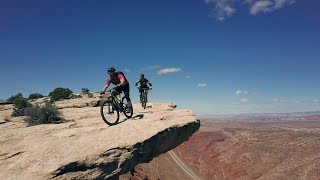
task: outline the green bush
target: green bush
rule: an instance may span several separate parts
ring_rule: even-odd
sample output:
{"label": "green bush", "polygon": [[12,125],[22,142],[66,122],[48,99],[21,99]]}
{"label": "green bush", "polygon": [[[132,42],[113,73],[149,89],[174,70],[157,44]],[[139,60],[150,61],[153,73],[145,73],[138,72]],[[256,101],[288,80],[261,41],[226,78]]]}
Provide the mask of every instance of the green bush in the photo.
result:
{"label": "green bush", "polygon": [[81,89],[82,94],[86,95],[90,98],[94,97],[93,96],[93,94],[89,92],[91,91],[87,88],[82,88],[82,91]]}
{"label": "green bush", "polygon": [[87,94],[91,91],[87,88],[82,88],[81,92],[84,94]]}
{"label": "green bush", "polygon": [[13,100],[14,108],[12,114],[12,116],[22,116],[24,115],[24,111],[26,108],[31,106],[31,105],[26,98],[17,98]]}
{"label": "green bush", "polygon": [[19,94],[14,95],[7,99],[7,101],[12,102],[16,99],[20,98],[24,98],[23,97],[22,93],[17,93]]}
{"label": "green bush", "polygon": [[28,126],[31,126],[41,124],[53,124],[62,122],[62,119],[58,110],[55,106],[50,103],[47,103],[43,106],[38,106],[38,105],[31,107],[26,108],[24,112],[25,115],[29,117],[25,120],[28,124]]}
{"label": "green bush", "polygon": [[52,102],[54,101],[58,101],[62,99],[66,99],[70,98],[70,97],[72,93],[72,91],[70,89],[66,88],[59,87],[59,88],[54,89],[53,91],[49,93],[49,97],[50,97]]}
{"label": "green bush", "polygon": [[32,93],[34,94],[30,94],[28,98],[29,100],[32,99],[37,99],[45,97],[41,94],[39,93]]}

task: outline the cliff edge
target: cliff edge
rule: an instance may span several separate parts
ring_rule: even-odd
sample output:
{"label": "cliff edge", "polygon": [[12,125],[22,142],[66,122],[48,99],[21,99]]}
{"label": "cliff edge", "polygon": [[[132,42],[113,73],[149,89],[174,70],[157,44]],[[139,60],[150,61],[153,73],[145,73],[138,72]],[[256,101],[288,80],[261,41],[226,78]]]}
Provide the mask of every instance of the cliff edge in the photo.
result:
{"label": "cliff edge", "polygon": [[26,127],[22,117],[8,119],[8,115],[12,112],[12,105],[6,105],[0,108],[0,150],[0,179],[56,179],[83,178],[87,179],[98,178],[113,178],[132,170],[137,164],[148,162],[159,155],[172,149],[188,139],[193,133],[199,129],[200,123],[192,112],[188,110],[177,110],[173,104],[169,103],[150,103],[148,109],[142,109],[139,104],[134,104],[134,114],[132,119],[126,119],[124,115],[121,115],[120,123],[114,126],[109,126],[104,123],[100,116],[99,107],[93,107],[95,103],[96,99],[84,99],[81,106],[69,106],[71,100],[67,100],[57,103],[59,110],[67,121],[66,123],[45,125],[39,125],[30,127]]}

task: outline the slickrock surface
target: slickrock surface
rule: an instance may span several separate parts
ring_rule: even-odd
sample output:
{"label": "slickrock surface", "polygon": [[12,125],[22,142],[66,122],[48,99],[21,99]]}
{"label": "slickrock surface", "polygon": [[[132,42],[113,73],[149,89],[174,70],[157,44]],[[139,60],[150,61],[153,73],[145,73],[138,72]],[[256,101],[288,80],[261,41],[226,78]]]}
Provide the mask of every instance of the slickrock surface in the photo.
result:
{"label": "slickrock surface", "polygon": [[61,101],[56,104],[63,116],[68,122],[59,124],[50,124],[27,127],[22,117],[14,118],[10,117],[12,110],[12,105],[1,105],[0,110],[0,179],[45,179],[52,178],[57,179],[68,178],[105,178],[116,177],[129,171],[136,165],[143,162],[148,162],[159,155],[174,148],[189,138],[193,133],[199,129],[200,123],[192,112],[187,110],[177,110],[174,105],[167,103],[149,103],[148,109],[142,109],[139,104],[134,104],[134,111],[133,118],[127,120],[122,113],[120,123],[114,126],[109,126],[101,119],[100,114],[99,107],[90,107],[96,105],[97,98],[81,98],[79,99]]}

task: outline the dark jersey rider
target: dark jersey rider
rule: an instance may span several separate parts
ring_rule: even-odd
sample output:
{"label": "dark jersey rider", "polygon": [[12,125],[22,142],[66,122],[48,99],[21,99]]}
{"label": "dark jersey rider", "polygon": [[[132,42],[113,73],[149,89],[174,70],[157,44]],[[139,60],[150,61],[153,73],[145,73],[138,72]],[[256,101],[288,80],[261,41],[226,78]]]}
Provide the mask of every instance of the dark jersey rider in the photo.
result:
{"label": "dark jersey rider", "polygon": [[132,106],[130,98],[130,93],[129,82],[122,73],[118,72],[116,72],[115,68],[112,67],[108,69],[109,78],[107,80],[106,84],[103,88],[100,94],[104,94],[106,90],[107,90],[111,83],[117,86],[113,89],[118,93],[124,92],[124,96],[126,97],[128,102],[128,106]]}
{"label": "dark jersey rider", "polygon": [[[138,87],[140,93],[140,102],[141,100],[143,89],[152,89],[152,85],[149,81],[149,80],[144,77],[144,74],[142,74],[141,73],[140,78],[136,83],[135,86],[137,87]],[[140,84],[139,88],[138,85],[138,84]]]}

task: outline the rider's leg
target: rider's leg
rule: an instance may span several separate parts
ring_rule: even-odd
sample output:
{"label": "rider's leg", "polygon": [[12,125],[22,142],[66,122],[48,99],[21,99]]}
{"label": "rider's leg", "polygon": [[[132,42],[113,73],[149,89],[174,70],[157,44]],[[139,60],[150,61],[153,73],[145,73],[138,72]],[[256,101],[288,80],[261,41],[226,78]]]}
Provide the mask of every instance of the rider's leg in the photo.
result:
{"label": "rider's leg", "polygon": [[117,86],[113,89],[115,90],[117,94],[119,94],[123,91],[122,88],[123,87]]}
{"label": "rider's leg", "polygon": [[128,103],[129,104],[127,104],[130,108],[132,105],[130,97],[130,88],[129,83],[123,86],[123,91]]}
{"label": "rider's leg", "polygon": [[140,103],[142,103],[142,94],[143,90],[140,88],[139,87],[140,97],[139,95],[140,99]]}

